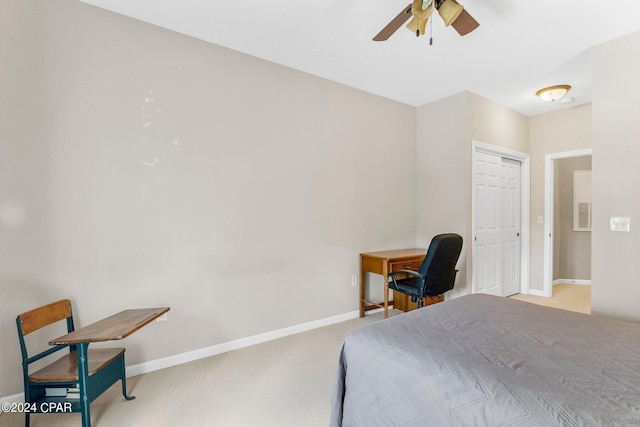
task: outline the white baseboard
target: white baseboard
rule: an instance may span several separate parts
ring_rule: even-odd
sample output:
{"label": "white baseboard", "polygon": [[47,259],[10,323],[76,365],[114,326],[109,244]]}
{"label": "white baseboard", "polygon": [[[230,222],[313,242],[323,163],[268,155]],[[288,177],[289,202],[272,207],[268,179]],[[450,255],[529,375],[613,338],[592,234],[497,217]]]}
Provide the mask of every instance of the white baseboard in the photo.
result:
{"label": "white baseboard", "polygon": [[[568,284],[587,285],[591,285],[591,280],[569,279],[557,279],[552,282],[553,286],[560,284]],[[549,297],[542,290],[529,289],[527,293],[534,296]]]}
{"label": "white baseboard", "polygon": [[264,333],[231,341],[183,353],[126,367],[126,373],[127,377],[131,377],[190,362],[215,355],[239,349],[299,333],[341,322],[359,317],[359,310],[339,315]]}
{"label": "white baseboard", "polygon": [[[8,396],[0,397],[0,408],[2,404],[9,403],[20,403],[24,402],[24,393],[19,393],[12,395]],[[3,412],[1,408],[0,411],[1,414]]]}
{"label": "white baseboard", "polygon": [[[257,344],[281,338],[291,335],[349,320],[354,319],[359,317],[359,310],[350,312],[277,330],[218,344],[212,346],[138,364],[126,367],[126,374],[127,378],[186,363],[219,354],[243,348]],[[17,403],[24,402],[24,392],[10,396],[0,397],[0,404],[5,403]],[[380,311],[378,310],[372,310],[371,312]]]}
{"label": "white baseboard", "polygon": [[552,281],[554,286],[558,284],[566,284],[587,285],[591,285],[591,280],[570,279],[556,279]]}

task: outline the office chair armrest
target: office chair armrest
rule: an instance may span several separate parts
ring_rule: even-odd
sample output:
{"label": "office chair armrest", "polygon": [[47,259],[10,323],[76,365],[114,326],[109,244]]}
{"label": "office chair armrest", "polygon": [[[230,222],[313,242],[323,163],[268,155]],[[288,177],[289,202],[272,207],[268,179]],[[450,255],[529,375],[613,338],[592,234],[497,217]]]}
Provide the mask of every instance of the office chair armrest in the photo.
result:
{"label": "office chair armrest", "polygon": [[424,280],[425,276],[421,274],[417,271],[410,270],[406,270],[402,269],[404,270],[398,270],[389,274],[390,277],[392,277],[392,279],[395,279],[395,274],[399,274],[399,273],[412,275],[420,278]]}
{"label": "office chair armrest", "polygon": [[417,277],[421,279],[420,282],[424,282],[424,280],[425,276],[416,271],[410,270],[397,270],[397,271],[390,273],[389,276],[391,279],[392,283],[391,288],[393,289],[398,287],[395,275],[398,274],[406,274],[412,276]]}

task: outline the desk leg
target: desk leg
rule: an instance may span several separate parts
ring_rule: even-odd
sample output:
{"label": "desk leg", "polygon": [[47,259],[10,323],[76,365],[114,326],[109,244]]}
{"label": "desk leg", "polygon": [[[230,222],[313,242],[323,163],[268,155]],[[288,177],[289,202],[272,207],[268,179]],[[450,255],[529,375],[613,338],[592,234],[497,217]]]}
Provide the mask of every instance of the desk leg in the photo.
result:
{"label": "desk leg", "polygon": [[384,319],[388,318],[388,307],[389,303],[388,298],[389,289],[388,282],[388,270],[389,264],[388,260],[385,260],[382,267],[382,273],[384,280]]}
{"label": "desk leg", "polygon": [[365,285],[364,281],[365,279],[365,275],[363,269],[362,254],[360,257],[360,280],[359,284],[360,290],[360,317],[364,317],[365,315]]}
{"label": "desk leg", "polygon": [[77,353],[78,371],[80,398],[80,402],[82,418],[82,427],[90,427],[91,423],[90,416],[90,403],[88,397],[88,347],[89,343],[87,342],[76,344]]}

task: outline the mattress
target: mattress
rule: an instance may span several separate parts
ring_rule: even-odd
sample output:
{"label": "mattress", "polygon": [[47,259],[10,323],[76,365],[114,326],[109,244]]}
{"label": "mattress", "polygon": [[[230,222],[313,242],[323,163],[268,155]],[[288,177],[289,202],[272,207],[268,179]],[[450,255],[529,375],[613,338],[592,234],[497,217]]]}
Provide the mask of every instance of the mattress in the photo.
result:
{"label": "mattress", "polygon": [[640,324],[620,321],[531,304],[505,298],[475,294],[461,297],[374,323],[347,335],[342,347],[332,397],[331,426],[545,426],[640,426]]}

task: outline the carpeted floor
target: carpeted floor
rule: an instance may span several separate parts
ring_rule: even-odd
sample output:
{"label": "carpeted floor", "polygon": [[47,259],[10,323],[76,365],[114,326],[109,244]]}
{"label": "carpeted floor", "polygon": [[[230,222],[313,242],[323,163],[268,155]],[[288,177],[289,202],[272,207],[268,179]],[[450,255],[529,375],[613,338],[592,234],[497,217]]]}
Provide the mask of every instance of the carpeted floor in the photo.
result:
{"label": "carpeted floor", "polygon": [[[193,362],[127,379],[129,391],[138,398],[130,402],[124,401],[117,385],[111,388],[91,405],[92,423],[93,427],[146,426],[162,427],[186,426],[197,427],[201,426],[302,427],[327,426],[329,422],[331,388],[342,341],[348,333],[365,325],[382,319],[382,313],[375,313],[364,318],[355,319]],[[590,286],[574,285],[556,285],[552,299],[519,295],[512,298],[577,311],[590,312]],[[34,414],[31,420],[31,427],[61,427],[81,425],[80,414]],[[1,413],[0,427],[24,426],[23,414]],[[391,309],[392,316],[401,313]]]}
{"label": "carpeted floor", "polygon": [[552,298],[541,297],[537,296],[517,294],[510,297],[511,298],[542,305],[590,314],[591,312],[591,285],[558,284],[553,287],[553,294]]}
{"label": "carpeted floor", "polygon": [[[124,401],[117,384],[91,404],[92,427],[135,426],[173,427],[180,426],[198,427],[203,426],[300,427],[327,426],[329,422],[331,389],[342,342],[348,333],[365,325],[382,319],[382,312],[374,314],[219,355],[128,379],[128,391],[137,398],[132,401]],[[31,418],[31,427],[61,427],[81,425],[80,413],[68,414],[34,414]],[[0,413],[0,427],[24,426],[24,416],[21,414]],[[393,315],[401,312],[392,310]]]}

